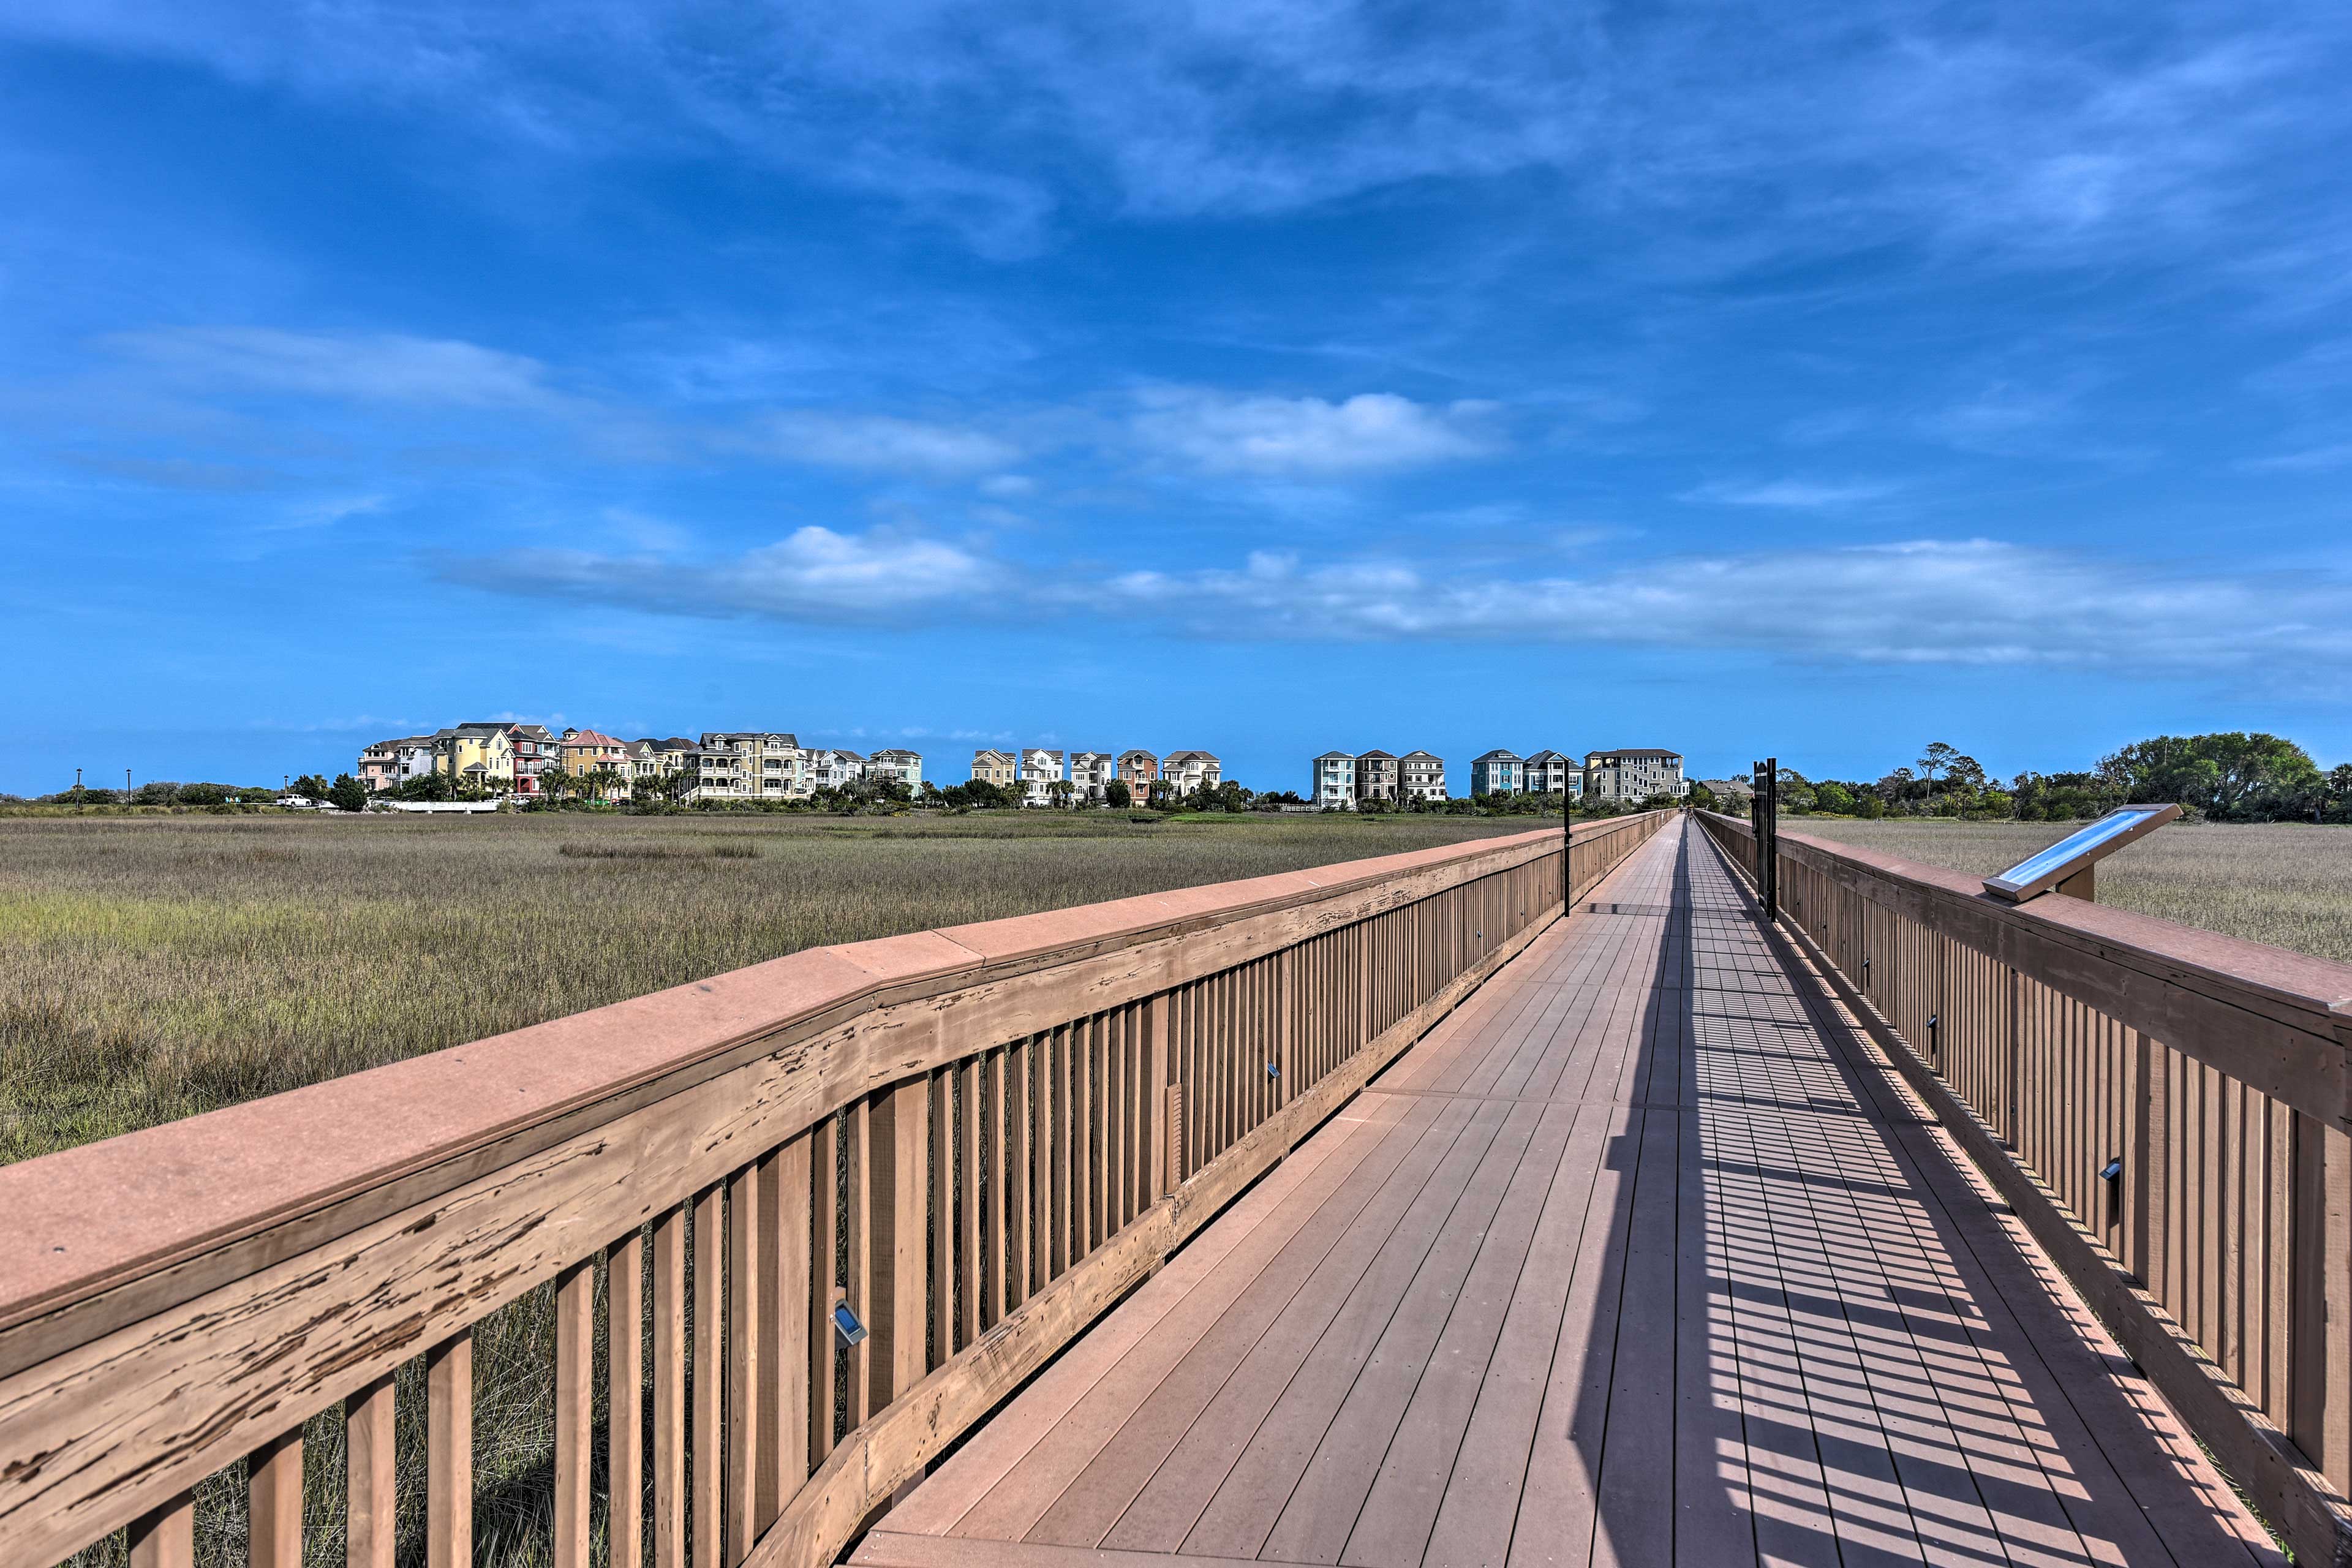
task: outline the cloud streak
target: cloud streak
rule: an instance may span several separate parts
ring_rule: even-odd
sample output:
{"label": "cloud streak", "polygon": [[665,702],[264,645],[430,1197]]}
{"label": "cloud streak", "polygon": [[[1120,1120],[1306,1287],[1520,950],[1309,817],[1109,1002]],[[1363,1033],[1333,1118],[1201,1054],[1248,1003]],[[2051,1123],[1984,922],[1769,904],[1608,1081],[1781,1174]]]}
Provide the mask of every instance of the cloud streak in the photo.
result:
{"label": "cloud streak", "polygon": [[898,531],[849,535],[813,527],[731,561],[693,563],[537,551],[440,563],[444,578],[499,592],[585,600],[657,613],[828,624],[922,618],[928,624],[1090,619],[1182,638],[1256,643],[1602,644],[1662,651],[1739,650],[1817,664],[1906,668],[1942,666],[2061,669],[2267,685],[2352,656],[2352,584],[2332,576],[2212,573],[2179,565],[2140,564],[1984,540],[1693,555],[1650,561],[1575,576],[1521,577],[1450,572],[1428,562],[1400,558],[1310,563],[1290,553],[1255,552],[1238,567],[1083,574],[1030,570],[969,547]]}
{"label": "cloud streak", "polygon": [[1501,449],[1502,442],[1491,427],[1497,410],[1495,404],[1467,399],[1438,407],[1391,394],[1361,394],[1336,402],[1310,396],[1238,395],[1196,388],[1157,388],[1141,393],[1130,429],[1144,449],[1207,471],[1297,479],[1318,479],[1410,468],[1485,456]]}

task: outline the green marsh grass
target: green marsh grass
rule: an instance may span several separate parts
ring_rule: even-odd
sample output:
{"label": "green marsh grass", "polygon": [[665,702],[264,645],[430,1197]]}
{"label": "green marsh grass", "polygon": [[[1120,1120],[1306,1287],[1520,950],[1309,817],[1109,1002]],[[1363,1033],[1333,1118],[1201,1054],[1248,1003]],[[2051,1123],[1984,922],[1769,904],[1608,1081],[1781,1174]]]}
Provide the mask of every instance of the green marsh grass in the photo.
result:
{"label": "green marsh grass", "polygon": [[[459,818],[84,816],[0,818],[0,1161],[22,1159],[554,1017],[807,948],[1535,829],[1538,819],[1411,816],[1147,821],[1056,814],[886,818],[527,816]],[[477,1563],[531,1568],[547,1561],[552,1496],[552,1289],[539,1289],[477,1325],[475,1438]],[[341,1563],[342,1426],[330,1412],[306,1428],[307,1563]],[[401,1562],[423,1561],[422,1363],[400,1373]],[[233,1468],[199,1489],[199,1561],[210,1568],[246,1561],[242,1471]],[[78,1566],[123,1563],[121,1537],[79,1554]],[[599,1331],[597,1442],[604,1389]]]}

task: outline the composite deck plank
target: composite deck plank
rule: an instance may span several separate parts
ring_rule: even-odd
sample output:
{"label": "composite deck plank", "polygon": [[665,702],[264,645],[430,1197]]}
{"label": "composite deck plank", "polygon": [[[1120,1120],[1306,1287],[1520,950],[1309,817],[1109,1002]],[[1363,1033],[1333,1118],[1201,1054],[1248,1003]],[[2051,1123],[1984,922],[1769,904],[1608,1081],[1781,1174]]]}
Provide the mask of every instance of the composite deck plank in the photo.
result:
{"label": "composite deck plank", "polygon": [[1366,1357],[1355,1366],[1349,1386],[1258,1554],[1274,1562],[1339,1563],[1370,1488],[1522,1163],[1543,1109],[1521,1103],[1507,1106],[1504,1121]]}
{"label": "composite deck plank", "polygon": [[1449,1220],[1458,1199],[1492,1149],[1508,1108],[1493,1101],[1473,1101],[1467,1126],[1357,1284],[1340,1312],[1287,1384],[1275,1408],[1252,1435],[1236,1463],[1180,1547],[1184,1553],[1258,1556],[1366,1361]]}
{"label": "composite deck plank", "polygon": [[[1098,1448],[1082,1474],[1023,1537],[1032,1542],[1078,1546],[1099,1545],[1205,1406],[1345,1236],[1368,1203],[1388,1188],[1394,1173],[1431,1130],[1438,1106],[1425,1101],[1405,1102],[1402,1114],[1383,1128],[1345,1184],[1286,1240],[1280,1253],[1246,1282],[1188,1345],[1146,1400],[1134,1401],[1118,1432]],[[1100,1393],[1116,1397],[1118,1391],[1108,1384]]]}
{"label": "composite deck plank", "polygon": [[[1512,1300],[1517,1292],[1572,1130],[1575,1107],[1530,1107],[1538,1118],[1494,1221],[1486,1230],[1475,1261],[1442,1328],[1350,1531],[1339,1561],[1361,1568],[1408,1568],[1423,1559]],[[1511,1458],[1523,1465],[1524,1452]]]}
{"label": "composite deck plank", "polygon": [[1120,1357],[954,1528],[952,1534],[978,1539],[1027,1540],[1139,1408],[1154,1399],[1168,1373],[1238,1300],[1255,1300],[1268,1267],[1326,1205],[1347,1174],[1381,1144],[1381,1126],[1411,1108],[1382,1105],[1328,1157],[1226,1258]]}
{"label": "composite deck plank", "polygon": [[2222,1481],[1821,982],[1761,921],[1719,851],[1690,826],[1659,835],[1543,932],[976,1433],[857,1552],[867,1563],[1794,1563],[2277,1564],[2281,1559]]}
{"label": "composite deck plank", "polygon": [[1254,1344],[1213,1400],[1198,1414],[1101,1542],[1107,1548],[1172,1552],[1182,1543],[1308,1355],[1324,1338],[1415,1201],[1422,1199],[1437,1167],[1468,1129],[1475,1101],[1429,1100],[1437,1113],[1411,1151],[1265,1334]]}

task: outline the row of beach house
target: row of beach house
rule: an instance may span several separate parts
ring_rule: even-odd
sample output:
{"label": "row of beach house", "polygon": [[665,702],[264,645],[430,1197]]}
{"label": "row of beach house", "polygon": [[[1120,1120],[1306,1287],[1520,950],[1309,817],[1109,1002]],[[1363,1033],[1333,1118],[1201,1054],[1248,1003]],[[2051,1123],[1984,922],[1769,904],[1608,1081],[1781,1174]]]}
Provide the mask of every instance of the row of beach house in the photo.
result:
{"label": "row of beach house", "polygon": [[[1526,756],[1503,749],[1492,750],[1471,761],[1469,795],[1565,794],[1580,800],[1640,802],[1661,795],[1680,799],[1689,794],[1681,754],[1663,749],[1633,748],[1588,752],[1580,764],[1572,754],[1544,748]],[[1330,750],[1311,759],[1309,801],[1323,809],[1354,809],[1361,803],[1375,800],[1400,804],[1448,798],[1444,760],[1424,750],[1398,755],[1375,749],[1360,754]]]}
{"label": "row of beach house", "polygon": [[[707,731],[696,737],[625,739],[593,729],[551,730],[536,723],[475,721],[376,742],[359,753],[357,775],[371,793],[383,793],[425,775],[439,775],[468,792],[530,799],[559,792],[624,798],[643,784],[667,784],[672,796],[692,801],[797,800],[865,782],[893,781],[913,794],[922,790],[924,759],[917,751],[890,747],[866,754],[843,747],[803,746],[791,731]],[[969,776],[1019,795],[1024,805],[1102,804],[1116,779],[1138,804],[1217,787],[1223,782],[1221,759],[1210,752],[1185,749],[1162,755],[1139,749],[1122,752],[984,748],[974,752]]]}

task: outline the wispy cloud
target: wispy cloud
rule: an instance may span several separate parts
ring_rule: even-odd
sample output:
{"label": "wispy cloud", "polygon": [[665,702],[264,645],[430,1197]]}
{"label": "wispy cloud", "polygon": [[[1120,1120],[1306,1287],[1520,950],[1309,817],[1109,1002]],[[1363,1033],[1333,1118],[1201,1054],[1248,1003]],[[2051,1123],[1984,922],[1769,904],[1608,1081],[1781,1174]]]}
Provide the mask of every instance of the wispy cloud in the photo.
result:
{"label": "wispy cloud", "polygon": [[527,0],[487,9],[356,1],[248,16],[154,0],[20,0],[0,17],[18,36],[198,62],[231,79],[463,120],[491,138],[548,158],[693,155],[718,147],[954,225],[992,253],[1043,245],[1073,202],[1147,217],[1290,212],[1407,182],[1555,171],[1571,200],[1637,214],[1744,197],[1749,235],[1794,251],[1909,236],[1999,247],[2030,258],[2149,240],[2211,248],[2216,213],[2254,214],[2241,175],[2252,162],[2295,149],[2321,156],[2343,126],[2343,110],[2326,108],[2335,7],[2174,6],[2156,38],[2126,37],[2103,13],[1925,11],[1883,0],[1837,7],[1614,16],[1597,6],[1521,0],[1442,22],[1358,5],[1050,7],[1019,14],[954,3],[835,11],[795,6],[712,15],[625,2],[585,8]]}
{"label": "wispy cloud", "polygon": [[1827,481],[1793,478],[1762,481],[1717,481],[1703,484],[1681,494],[1682,500],[1738,506],[1801,510],[1831,510],[1854,506],[1885,499],[1896,493],[1902,487],[1891,481],[1871,480]]}
{"label": "wispy cloud", "polygon": [[549,384],[547,368],[535,359],[463,342],[391,333],[343,334],[301,332],[273,328],[221,326],[160,329],[112,334],[106,345],[188,388],[210,392],[247,392],[466,409],[551,410],[568,402]]}
{"label": "wispy cloud", "polygon": [[1442,405],[1422,404],[1392,394],[1361,394],[1335,402],[1311,396],[1241,395],[1199,388],[1160,387],[1142,391],[1130,426],[1144,448],[1211,472],[1316,479],[1415,467],[1487,455],[1503,446],[1494,427],[1497,408],[1490,402],[1465,400]]}
{"label": "wispy cloud", "polygon": [[2352,466],[2352,441],[2325,445],[2267,457],[2244,460],[2236,466],[2244,472],[2324,472]]}
{"label": "wispy cloud", "polygon": [[1457,571],[1430,560],[1397,556],[1313,563],[1289,552],[1255,552],[1240,567],[1086,574],[1030,570],[965,546],[899,532],[845,535],[807,527],[782,542],[728,561],[691,564],[541,551],[442,563],[446,578],[497,591],[583,599],[663,613],[826,624],[920,614],[932,626],[1029,616],[1099,617],[1129,629],[1227,642],[1549,642],[1671,649],[1738,649],[1833,665],[2054,668],[2267,683],[2298,668],[2352,657],[2352,584],[2327,575],[2214,572],[2186,565],[2125,562],[1983,540],[1677,556],[1570,576],[1530,577]]}
{"label": "wispy cloud", "polygon": [[746,443],[767,455],[791,460],[863,470],[956,476],[998,468],[1018,460],[1023,450],[1010,441],[973,428],[877,415],[855,415],[816,410],[798,410],[770,415],[758,421]]}
{"label": "wispy cloud", "polygon": [[1002,564],[952,542],[883,528],[852,535],[808,525],[778,542],[720,563],[683,562],[648,555],[615,556],[578,550],[520,550],[487,557],[448,559],[436,564],[443,579],[495,591],[620,605],[677,615],[723,617],[747,615],[816,624],[870,623],[941,605],[984,609],[988,596],[1003,591],[1012,574]]}

